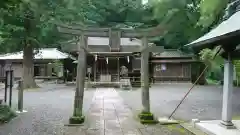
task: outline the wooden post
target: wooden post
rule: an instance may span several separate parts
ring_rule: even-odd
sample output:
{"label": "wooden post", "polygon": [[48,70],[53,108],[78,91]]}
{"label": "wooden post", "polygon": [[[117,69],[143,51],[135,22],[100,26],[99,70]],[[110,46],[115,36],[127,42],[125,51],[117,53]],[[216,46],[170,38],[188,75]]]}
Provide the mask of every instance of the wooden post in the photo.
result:
{"label": "wooden post", "polygon": [[15,112],[17,113],[21,113],[28,112],[25,110],[23,110],[23,89],[24,91],[23,86],[23,82],[24,81],[20,80],[18,82],[18,111]]}
{"label": "wooden post", "polygon": [[9,75],[9,85],[10,83],[9,88],[9,105],[11,108],[12,104],[12,91],[14,78],[13,74],[13,70],[10,70],[9,73],[10,77]]}
{"label": "wooden post", "polygon": [[96,72],[97,66],[97,61],[95,61],[94,64],[94,82],[96,82],[96,76],[97,70]]}
{"label": "wooden post", "polygon": [[108,57],[106,57],[106,69],[107,67],[106,75],[108,76],[109,75],[109,71],[108,67],[109,63],[108,65],[109,60],[108,62]]}
{"label": "wooden post", "polygon": [[192,80],[192,62],[190,65],[190,84]]}
{"label": "wooden post", "polygon": [[18,83],[18,111],[21,112],[23,111],[23,83],[21,79]]}
{"label": "wooden post", "polygon": [[117,61],[117,70],[118,78],[118,82],[120,82],[120,72],[118,71],[120,71],[119,67],[120,69],[119,58],[118,56]]}
{"label": "wooden post", "polygon": [[8,83],[8,76],[9,72],[7,70],[5,73],[5,87],[4,98],[4,102],[7,103],[7,92],[9,84]]}
{"label": "wooden post", "polygon": [[[148,63],[149,57],[149,52],[147,51],[145,51],[141,53],[141,84],[142,94],[142,98],[143,112],[147,112],[148,113],[150,112],[150,108],[149,93],[149,67]],[[143,47],[147,47],[148,46],[148,42],[146,37],[143,37],[142,40]]]}

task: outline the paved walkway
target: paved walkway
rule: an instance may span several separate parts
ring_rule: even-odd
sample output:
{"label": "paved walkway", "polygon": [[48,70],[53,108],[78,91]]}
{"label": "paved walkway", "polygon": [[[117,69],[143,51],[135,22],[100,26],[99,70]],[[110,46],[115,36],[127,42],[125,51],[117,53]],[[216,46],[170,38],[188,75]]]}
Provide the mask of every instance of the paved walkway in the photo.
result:
{"label": "paved walkway", "polygon": [[[125,104],[123,100],[118,94],[118,92],[116,92],[114,88],[102,88],[97,90],[95,94],[95,99],[94,99],[90,109],[85,123],[86,127],[85,134],[88,135],[176,135],[185,134],[185,135],[189,134],[179,127],[179,131],[176,127],[170,126],[172,127],[160,126],[162,125],[145,126],[141,124],[135,119],[135,115],[137,114],[133,114],[129,107]],[[134,96],[133,99],[134,101]]]}
{"label": "paved walkway", "polygon": [[87,118],[87,126],[89,130],[95,130],[96,133],[100,135],[100,134],[105,135],[116,134],[114,135],[132,134],[137,135],[142,133],[140,133],[140,129],[144,128],[144,127],[134,120],[134,116],[132,114],[131,110],[126,106],[121,98],[116,91],[112,88],[105,88],[103,89],[97,89],[96,93],[95,94],[95,98],[92,105],[90,110],[89,115]]}

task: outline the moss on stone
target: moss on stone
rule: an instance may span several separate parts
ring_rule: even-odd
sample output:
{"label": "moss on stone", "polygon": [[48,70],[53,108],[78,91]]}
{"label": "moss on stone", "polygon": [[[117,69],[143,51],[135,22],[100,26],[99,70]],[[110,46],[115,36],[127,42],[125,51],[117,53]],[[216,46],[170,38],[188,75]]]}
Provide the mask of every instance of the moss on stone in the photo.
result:
{"label": "moss on stone", "polygon": [[14,111],[12,111],[10,107],[6,105],[0,105],[0,123],[4,123],[8,122],[12,119],[17,116]]}
{"label": "moss on stone", "polygon": [[80,108],[75,108],[74,111],[74,116],[78,116],[81,117],[82,115],[82,109]]}
{"label": "moss on stone", "polygon": [[140,120],[140,123],[143,124],[157,124],[160,123],[156,120]]}
{"label": "moss on stone", "polygon": [[84,123],[85,119],[85,117],[83,116],[72,116],[71,118],[70,116],[69,123],[72,124],[80,124]]}
{"label": "moss on stone", "polygon": [[155,120],[154,115],[152,113],[148,112],[140,112],[142,113],[138,114],[138,118],[139,118],[141,123],[144,124],[157,124],[158,122],[159,121]]}

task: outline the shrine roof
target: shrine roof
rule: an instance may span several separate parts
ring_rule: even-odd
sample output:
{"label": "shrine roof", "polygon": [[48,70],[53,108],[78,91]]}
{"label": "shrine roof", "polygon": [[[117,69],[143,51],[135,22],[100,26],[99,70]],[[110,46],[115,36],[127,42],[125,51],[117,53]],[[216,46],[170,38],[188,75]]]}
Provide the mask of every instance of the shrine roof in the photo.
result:
{"label": "shrine roof", "polygon": [[179,50],[175,49],[165,49],[165,51],[161,53],[152,53],[153,57],[164,58],[191,58],[194,56],[191,54],[187,54]]}
{"label": "shrine roof", "polygon": [[237,43],[235,43],[240,41],[236,41],[240,36],[240,11],[236,11],[236,13],[235,13],[228,18],[228,19],[224,21],[215,28],[213,29],[208,33],[196,40],[192,42],[185,46],[189,46],[191,47],[195,50],[200,50],[206,48],[213,48],[216,46],[221,45],[225,47],[228,47],[230,43],[231,44],[237,45]]}
{"label": "shrine roof", "polygon": [[[43,49],[36,50],[34,51],[39,51],[35,54],[34,59],[48,59],[50,60],[65,59],[69,58],[74,60],[76,59],[72,56],[70,54],[59,51],[57,48],[41,48]],[[18,60],[23,59],[23,51],[18,52],[10,53],[9,53],[1,55],[0,56],[0,60]]]}
{"label": "shrine roof", "polygon": [[177,59],[173,59],[167,60],[165,59],[161,60],[155,59],[157,60],[150,60],[150,62],[155,63],[179,63],[179,62],[183,63],[187,63],[196,62],[196,60],[192,59],[179,59],[181,60]]}

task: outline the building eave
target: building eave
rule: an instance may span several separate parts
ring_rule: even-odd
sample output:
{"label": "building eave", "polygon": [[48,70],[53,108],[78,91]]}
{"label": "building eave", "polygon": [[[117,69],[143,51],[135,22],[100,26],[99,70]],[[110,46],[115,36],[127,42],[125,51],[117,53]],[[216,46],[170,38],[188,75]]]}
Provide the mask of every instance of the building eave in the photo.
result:
{"label": "building eave", "polygon": [[232,15],[226,20],[224,21],[215,28],[213,29],[208,33],[196,40],[186,45],[184,45],[192,48],[192,49],[197,51],[206,48],[213,48],[219,45],[220,45],[224,48],[232,48],[236,47],[238,38],[240,38],[240,11],[238,11]]}

